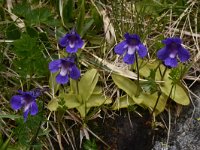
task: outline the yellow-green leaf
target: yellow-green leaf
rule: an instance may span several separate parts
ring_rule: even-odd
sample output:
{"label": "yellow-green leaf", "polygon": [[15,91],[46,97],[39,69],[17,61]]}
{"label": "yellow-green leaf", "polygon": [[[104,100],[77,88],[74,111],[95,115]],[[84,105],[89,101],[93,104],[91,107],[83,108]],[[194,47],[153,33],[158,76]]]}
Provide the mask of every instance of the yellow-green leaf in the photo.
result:
{"label": "yellow-green leaf", "polygon": [[102,87],[98,86],[96,86],[93,92],[93,94],[101,94],[102,92]]}
{"label": "yellow-green leaf", "polygon": [[[159,64],[161,62],[157,61],[153,61],[149,62],[145,62],[145,65],[142,65],[139,71],[141,76],[146,77],[148,77],[150,74],[150,70],[152,69],[156,69],[156,68]],[[159,72],[159,69],[156,73],[156,81],[162,80],[161,79]],[[164,67],[161,63],[160,67],[162,71],[164,71]]]}
{"label": "yellow-green leaf", "polygon": [[79,93],[81,96],[83,100],[83,103],[87,101],[92,94],[95,88],[99,78],[99,75],[96,69],[90,69],[92,70],[88,70],[81,79],[79,83],[78,84],[79,89]]}
{"label": "yellow-green leaf", "polygon": [[55,96],[55,93],[58,91],[60,84],[57,84],[56,79],[57,73],[51,73],[49,80],[49,86],[51,90],[53,96]]}
{"label": "yellow-green leaf", "polygon": [[69,94],[63,93],[59,95],[59,98],[63,99],[65,101],[65,105],[68,109],[75,108],[81,105],[81,103],[79,103],[78,96],[78,95],[73,94]]}
{"label": "yellow-green leaf", "polygon": [[128,108],[128,106],[131,106],[136,104],[130,96],[126,95],[124,96],[123,96],[117,99],[113,105],[112,108],[113,110],[117,110],[123,108]]}
{"label": "yellow-green leaf", "polygon": [[[133,102],[131,103],[137,104],[141,106],[144,106],[149,108],[153,108],[156,102],[158,96],[157,93],[151,94],[146,93],[142,92],[140,94],[138,97],[135,97],[135,95],[137,87],[135,83],[131,80],[125,77],[118,75],[112,74],[112,78],[115,83],[117,86],[128,94],[129,98],[126,98],[125,100],[124,96],[121,100],[116,101],[113,107],[115,108],[113,109],[125,108],[123,107],[128,107],[129,103]],[[160,97],[159,101],[156,108],[157,113],[159,113],[163,111],[165,107],[167,99],[167,95],[166,97],[163,93]]]}
{"label": "yellow-green leaf", "polygon": [[100,106],[103,104],[109,104],[113,101],[109,98],[108,98],[101,94],[92,94],[86,104],[87,108],[93,107]]}
{"label": "yellow-green leaf", "polygon": [[71,91],[73,94],[77,94],[78,92],[78,81],[71,79],[70,80],[70,87]]}
{"label": "yellow-green leaf", "polygon": [[166,79],[164,85],[161,85],[160,87],[163,93],[167,95],[168,96],[170,94],[170,98],[176,102],[177,103],[183,105],[189,105],[190,101],[189,97],[185,89],[179,85],[177,83],[173,88],[171,94],[170,93],[172,87],[171,81],[172,83],[172,81],[168,79],[166,82]]}
{"label": "yellow-green leaf", "polygon": [[85,118],[86,114],[89,112],[90,108],[86,108],[85,104],[83,104],[78,107],[76,107],[76,108],[79,112],[82,118]]}
{"label": "yellow-green leaf", "polygon": [[[169,79],[169,74],[171,71],[171,69],[167,69],[167,70],[163,79],[163,83],[160,83],[160,87],[162,92],[167,96],[171,96],[169,97],[177,103],[183,105],[188,105],[190,102],[188,95],[188,92],[184,89],[183,85],[180,85],[176,84],[172,90],[171,95],[170,94],[170,93],[172,86],[172,81],[173,80]],[[149,63],[145,65],[145,66],[140,69],[140,74],[145,77],[147,77],[150,73],[150,69],[154,69],[158,66],[159,62],[158,61],[154,61],[154,62]],[[156,73],[156,81],[160,81],[161,80],[161,76],[158,69],[158,71]],[[164,72],[165,68],[165,66],[164,65],[160,65],[160,69],[162,73]]]}
{"label": "yellow-green leaf", "polygon": [[[158,94],[156,93],[152,94],[148,94],[143,92],[144,93],[142,93],[137,97],[131,97],[133,98],[133,102],[134,101],[141,106],[147,107],[153,109],[154,105],[155,106],[157,98],[158,98]],[[164,109],[165,108],[168,97],[164,94],[162,94],[159,99],[158,103],[156,107],[156,110],[157,114],[162,112]],[[139,102],[141,103],[138,103]]]}
{"label": "yellow-green leaf", "polygon": [[76,107],[80,114],[83,119],[89,111],[91,107],[96,107],[100,106],[104,104],[109,104],[113,101],[109,98],[107,98],[101,94],[92,94],[89,99],[86,103],[81,105],[77,107]]}
{"label": "yellow-green leaf", "polygon": [[48,103],[47,108],[51,111],[56,111],[59,105],[58,104],[58,99],[54,98]]}
{"label": "yellow-green leaf", "polygon": [[[169,96],[170,94],[170,98],[173,100],[177,103],[183,105],[188,105],[190,102],[189,98],[188,93],[184,87],[184,86],[180,84],[182,83],[174,85],[173,89],[172,86],[172,81],[169,77],[169,73],[172,71],[169,69],[168,69],[165,74],[164,78],[163,79],[164,83],[160,84],[161,91],[167,96]],[[164,68],[162,68],[162,71],[164,71]],[[158,76],[157,78],[159,78]],[[170,93],[171,91],[171,94]]]}
{"label": "yellow-green leaf", "polygon": [[120,75],[113,74],[111,75],[114,82],[118,87],[119,88],[126,92],[130,97],[131,97],[135,96],[137,88],[136,84],[131,80],[128,78],[124,77]]}

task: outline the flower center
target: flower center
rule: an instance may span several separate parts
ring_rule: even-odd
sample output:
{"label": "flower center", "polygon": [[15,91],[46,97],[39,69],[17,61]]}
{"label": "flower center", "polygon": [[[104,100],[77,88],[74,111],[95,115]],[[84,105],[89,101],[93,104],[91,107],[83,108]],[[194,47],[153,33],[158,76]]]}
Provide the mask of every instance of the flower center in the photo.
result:
{"label": "flower center", "polygon": [[137,46],[128,46],[128,51],[126,52],[130,55],[134,54],[136,49],[137,49]]}
{"label": "flower center", "polygon": [[69,46],[70,48],[74,48],[75,46],[75,42],[71,41],[69,41]]}
{"label": "flower center", "polygon": [[169,49],[170,47],[170,52],[169,57],[171,58],[175,58],[177,54],[178,50],[178,46],[177,43],[173,42],[172,44],[171,42]]}
{"label": "flower center", "polygon": [[61,77],[62,76],[67,76],[65,75],[69,72],[68,71],[67,67],[63,67],[62,65],[60,72]]}
{"label": "flower center", "polygon": [[30,107],[31,103],[27,103],[29,104],[25,105],[24,110],[24,112],[28,110]]}
{"label": "flower center", "polygon": [[170,58],[175,58],[177,54],[177,51],[175,50],[173,50],[169,55]]}
{"label": "flower center", "polygon": [[22,103],[24,106],[24,111],[28,110],[30,106],[34,100],[34,99],[31,95],[27,94],[25,94],[22,98]]}
{"label": "flower center", "polygon": [[76,33],[71,33],[73,34],[69,37],[68,41],[69,39],[69,44],[70,48],[74,48],[75,46],[76,40],[77,42],[77,38],[75,34]]}

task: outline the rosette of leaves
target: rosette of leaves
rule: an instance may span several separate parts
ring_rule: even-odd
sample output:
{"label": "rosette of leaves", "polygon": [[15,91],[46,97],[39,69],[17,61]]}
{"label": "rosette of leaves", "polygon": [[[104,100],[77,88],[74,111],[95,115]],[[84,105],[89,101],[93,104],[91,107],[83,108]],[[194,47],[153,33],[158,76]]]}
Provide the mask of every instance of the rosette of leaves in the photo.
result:
{"label": "rosette of leaves", "polygon": [[[48,105],[49,110],[54,111],[56,111],[59,106],[59,101],[64,101],[64,105],[68,108],[66,109],[71,109],[76,108],[80,114],[81,118],[85,118],[87,114],[92,107],[98,107],[104,104],[109,104],[111,103],[111,99],[107,98],[102,92],[102,88],[96,85],[99,79],[99,74],[96,69],[92,69],[90,70],[89,70],[84,74],[80,80],[81,81],[70,80],[70,93],[60,92],[58,96],[54,96]],[[59,85],[55,82],[53,77],[51,78],[50,79],[50,85],[52,88],[54,94],[59,89]]]}
{"label": "rosette of leaves", "polygon": [[[113,106],[113,109],[127,108],[128,107],[136,104],[142,107],[151,109],[152,110],[156,103],[158,96],[158,92],[151,93],[145,92],[141,92],[139,96],[135,96],[137,91],[137,84],[129,78],[121,76],[122,75],[112,74],[112,78],[115,84],[127,94],[118,98],[115,102]],[[167,99],[167,96],[163,94],[160,95],[159,101],[156,108],[155,113],[157,114],[163,111],[165,107]]]}
{"label": "rosette of leaves", "polygon": [[[169,69],[167,69],[165,74],[163,78],[163,82],[159,82],[159,86],[163,94],[167,95],[166,96],[171,98],[172,100],[181,105],[188,105],[190,102],[189,95],[188,97],[188,92],[185,88],[185,87],[181,81],[182,77],[184,73],[183,71],[181,66],[177,67],[179,68]],[[145,65],[140,71],[140,74],[145,77],[149,74],[151,68],[152,69],[157,67],[159,63],[158,61],[154,61]],[[165,66],[161,64],[160,67],[160,71],[159,68],[156,72],[155,80],[158,81],[161,81],[161,76],[159,72],[164,72],[165,68]]]}
{"label": "rosette of leaves", "polygon": [[[159,98],[159,100],[155,110],[155,114],[159,114],[160,113],[165,109],[167,100],[170,98],[177,103],[183,105],[188,105],[190,101],[189,98],[188,93],[185,88],[183,84],[180,82],[181,78],[177,79],[177,76],[181,77],[180,72],[178,71],[173,71],[169,69],[167,69],[163,78],[163,81],[161,81],[162,76],[161,78],[160,72],[164,73],[165,67],[165,66],[161,64],[159,69],[155,69],[159,64],[158,60],[153,62],[149,62],[144,65],[139,64],[141,65],[140,72],[140,76],[146,79],[146,81],[142,80],[140,83],[142,82],[141,87],[142,85],[143,92],[141,92],[139,96],[136,97],[137,87],[135,81],[121,75],[113,74],[112,75],[112,79],[119,89],[123,90],[126,94],[118,98],[115,102],[113,106],[113,109],[127,108],[128,107],[137,104],[145,108],[147,108],[151,110],[153,109],[156,103],[158,96],[158,92],[162,93]],[[152,73],[154,76],[154,80],[149,78]],[[151,70],[155,70],[153,74]],[[178,80],[179,82],[176,81]],[[157,88],[155,87],[158,86]]]}

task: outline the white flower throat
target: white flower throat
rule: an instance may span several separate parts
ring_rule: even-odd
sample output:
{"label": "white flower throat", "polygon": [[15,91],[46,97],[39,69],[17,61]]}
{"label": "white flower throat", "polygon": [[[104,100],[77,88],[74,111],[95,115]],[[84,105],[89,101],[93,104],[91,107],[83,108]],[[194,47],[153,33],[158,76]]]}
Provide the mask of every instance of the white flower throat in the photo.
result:
{"label": "white flower throat", "polygon": [[62,76],[66,76],[66,75],[68,71],[68,69],[64,67],[61,67],[60,74]]}
{"label": "white flower throat", "polygon": [[177,54],[177,50],[173,50],[169,55],[170,58],[175,58]]}
{"label": "white flower throat", "polygon": [[126,52],[130,55],[131,55],[135,53],[135,49],[136,50],[139,48],[136,46],[128,46],[128,51]]}
{"label": "white flower throat", "polygon": [[75,46],[75,42],[71,42],[70,40],[69,45],[69,47],[72,48],[76,47]]}

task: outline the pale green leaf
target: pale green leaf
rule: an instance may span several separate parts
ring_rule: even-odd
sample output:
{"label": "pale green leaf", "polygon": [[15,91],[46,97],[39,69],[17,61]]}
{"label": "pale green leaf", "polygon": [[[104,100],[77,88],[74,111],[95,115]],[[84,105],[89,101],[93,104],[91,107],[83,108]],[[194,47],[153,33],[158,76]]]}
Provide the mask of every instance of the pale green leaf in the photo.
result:
{"label": "pale green leaf", "polygon": [[[130,98],[128,99],[132,98],[133,103],[135,103],[141,106],[147,107],[149,108],[153,108],[156,102],[158,96],[157,93],[151,94],[141,92],[139,96],[137,97],[135,97],[135,95],[137,87],[135,83],[131,80],[125,77],[118,75],[112,74],[112,78],[116,85],[121,89],[127,93]],[[163,93],[160,97],[160,99],[156,108],[156,111],[159,113],[163,111],[165,107],[167,99],[167,95],[166,97]],[[120,101],[116,101],[113,107],[116,109],[126,107],[130,104],[127,103],[131,102],[130,100],[126,102],[124,98],[122,100],[123,103],[120,103]]]}
{"label": "pale green leaf", "polygon": [[120,75],[113,74],[111,75],[114,82],[118,87],[119,88],[126,92],[130,97],[134,97],[136,93],[137,87],[137,86],[133,81],[128,78],[124,77]]}
{"label": "pale green leaf", "polygon": [[47,108],[51,111],[56,111],[59,105],[58,104],[58,99],[54,98],[48,103]]}
{"label": "pale green leaf", "polygon": [[54,97],[59,88],[60,84],[57,84],[56,79],[57,73],[51,73],[49,80],[49,86],[51,90],[53,97]]}
{"label": "pale green leaf", "polygon": [[108,98],[101,94],[92,94],[86,104],[87,108],[93,107],[97,107],[102,105],[105,104],[109,104],[113,101],[109,98]]}
{"label": "pale green leaf", "polygon": [[85,118],[86,114],[89,112],[90,108],[86,108],[86,106],[87,105],[83,104],[75,108],[79,111],[79,112],[82,118]]}
{"label": "pale green leaf", "polygon": [[63,94],[59,95],[59,98],[63,99],[65,101],[65,105],[68,109],[75,108],[81,105],[81,103],[79,103],[78,96],[79,95],[71,94],[62,93]]}
{"label": "pale green leaf", "polygon": [[[189,105],[190,101],[188,94],[188,93],[184,87],[181,83],[179,84],[174,85],[173,89],[172,86],[172,81],[169,77],[169,73],[171,72],[171,69],[168,69],[165,74],[165,75],[163,79],[164,83],[160,84],[161,91],[166,95],[169,96],[170,94],[170,98],[176,102],[177,103],[183,105]],[[164,71],[164,67],[160,70]],[[159,77],[157,74],[157,79],[159,79]]]}
{"label": "pale green leaf", "polygon": [[93,94],[101,94],[102,92],[102,87],[98,86],[96,86],[93,92]]}
{"label": "pale green leaf", "polygon": [[73,94],[77,94],[78,92],[78,81],[76,80],[70,79],[70,87],[71,91]]}
{"label": "pale green leaf", "polygon": [[87,101],[92,94],[95,88],[98,81],[99,75],[96,69],[90,69],[92,70],[88,70],[81,79],[78,85],[79,89],[79,93],[81,96],[83,100],[83,103]]}
{"label": "pale green leaf", "polygon": [[[146,107],[152,110],[154,107],[156,103],[158,96],[158,94],[156,93],[152,94],[142,93],[137,97],[132,97],[135,102],[141,106]],[[158,103],[156,107],[156,112],[155,112],[156,114],[161,113],[164,109],[165,108],[168,97],[164,94],[162,94],[159,99]],[[141,103],[138,103],[139,102]]]}
{"label": "pale green leaf", "polygon": [[[160,62],[159,61],[143,62],[144,63],[143,65],[141,61],[140,60],[140,64],[141,66],[139,72],[141,76],[146,77],[148,77],[150,74],[150,70],[152,69],[156,69],[156,68],[159,64]],[[159,80],[160,80],[160,76],[158,72],[156,74],[156,81]],[[160,65],[160,67],[162,70],[163,72],[164,70],[164,66],[162,65]]]}
{"label": "pale green leaf", "polygon": [[[160,84],[161,91],[167,96],[171,96],[169,97],[177,103],[183,105],[188,105],[190,102],[188,95],[188,93],[183,87],[183,85],[180,85],[176,84],[172,90],[173,91],[171,91],[172,85],[172,81],[173,80],[169,79],[169,74],[171,71],[171,69],[167,69],[167,70],[163,79],[163,82],[161,83]],[[147,77],[150,73],[150,69],[155,69],[159,64],[159,62],[157,61],[155,61],[150,63],[150,62],[140,69],[140,74],[145,77]],[[159,81],[161,80],[161,76],[159,72],[159,70],[157,70],[156,75],[156,80]],[[160,67],[161,72],[163,73],[165,69],[165,66],[161,64]],[[171,92],[171,95],[170,93]]]}
{"label": "pale green leaf", "polygon": [[136,104],[130,96],[126,95],[124,96],[123,96],[117,99],[113,105],[112,108],[113,110],[117,110],[123,108],[128,108],[128,106],[131,106]]}
{"label": "pale green leaf", "polygon": [[[163,93],[167,95],[168,97],[170,94],[170,98],[176,102],[177,103],[183,105],[189,105],[190,101],[188,94],[188,93],[184,88],[177,84],[172,88],[172,82],[169,78],[167,81],[166,79],[164,85],[161,85],[160,87]],[[170,90],[171,91],[171,95],[170,92]],[[172,89],[172,92],[171,90]]]}
{"label": "pale green leaf", "polygon": [[84,118],[89,111],[91,107],[96,107],[100,106],[104,104],[109,104],[113,101],[111,99],[107,98],[104,96],[100,94],[92,94],[89,99],[86,103],[81,105],[75,108],[79,111],[79,112],[82,118]]}
{"label": "pale green leaf", "polygon": [[[77,88],[78,85],[78,82],[75,80],[70,79],[70,88],[72,93],[74,94],[78,93],[78,88],[77,90],[78,86]],[[101,94],[102,92],[102,87],[98,86],[97,85],[94,89],[93,93],[91,94]]]}

